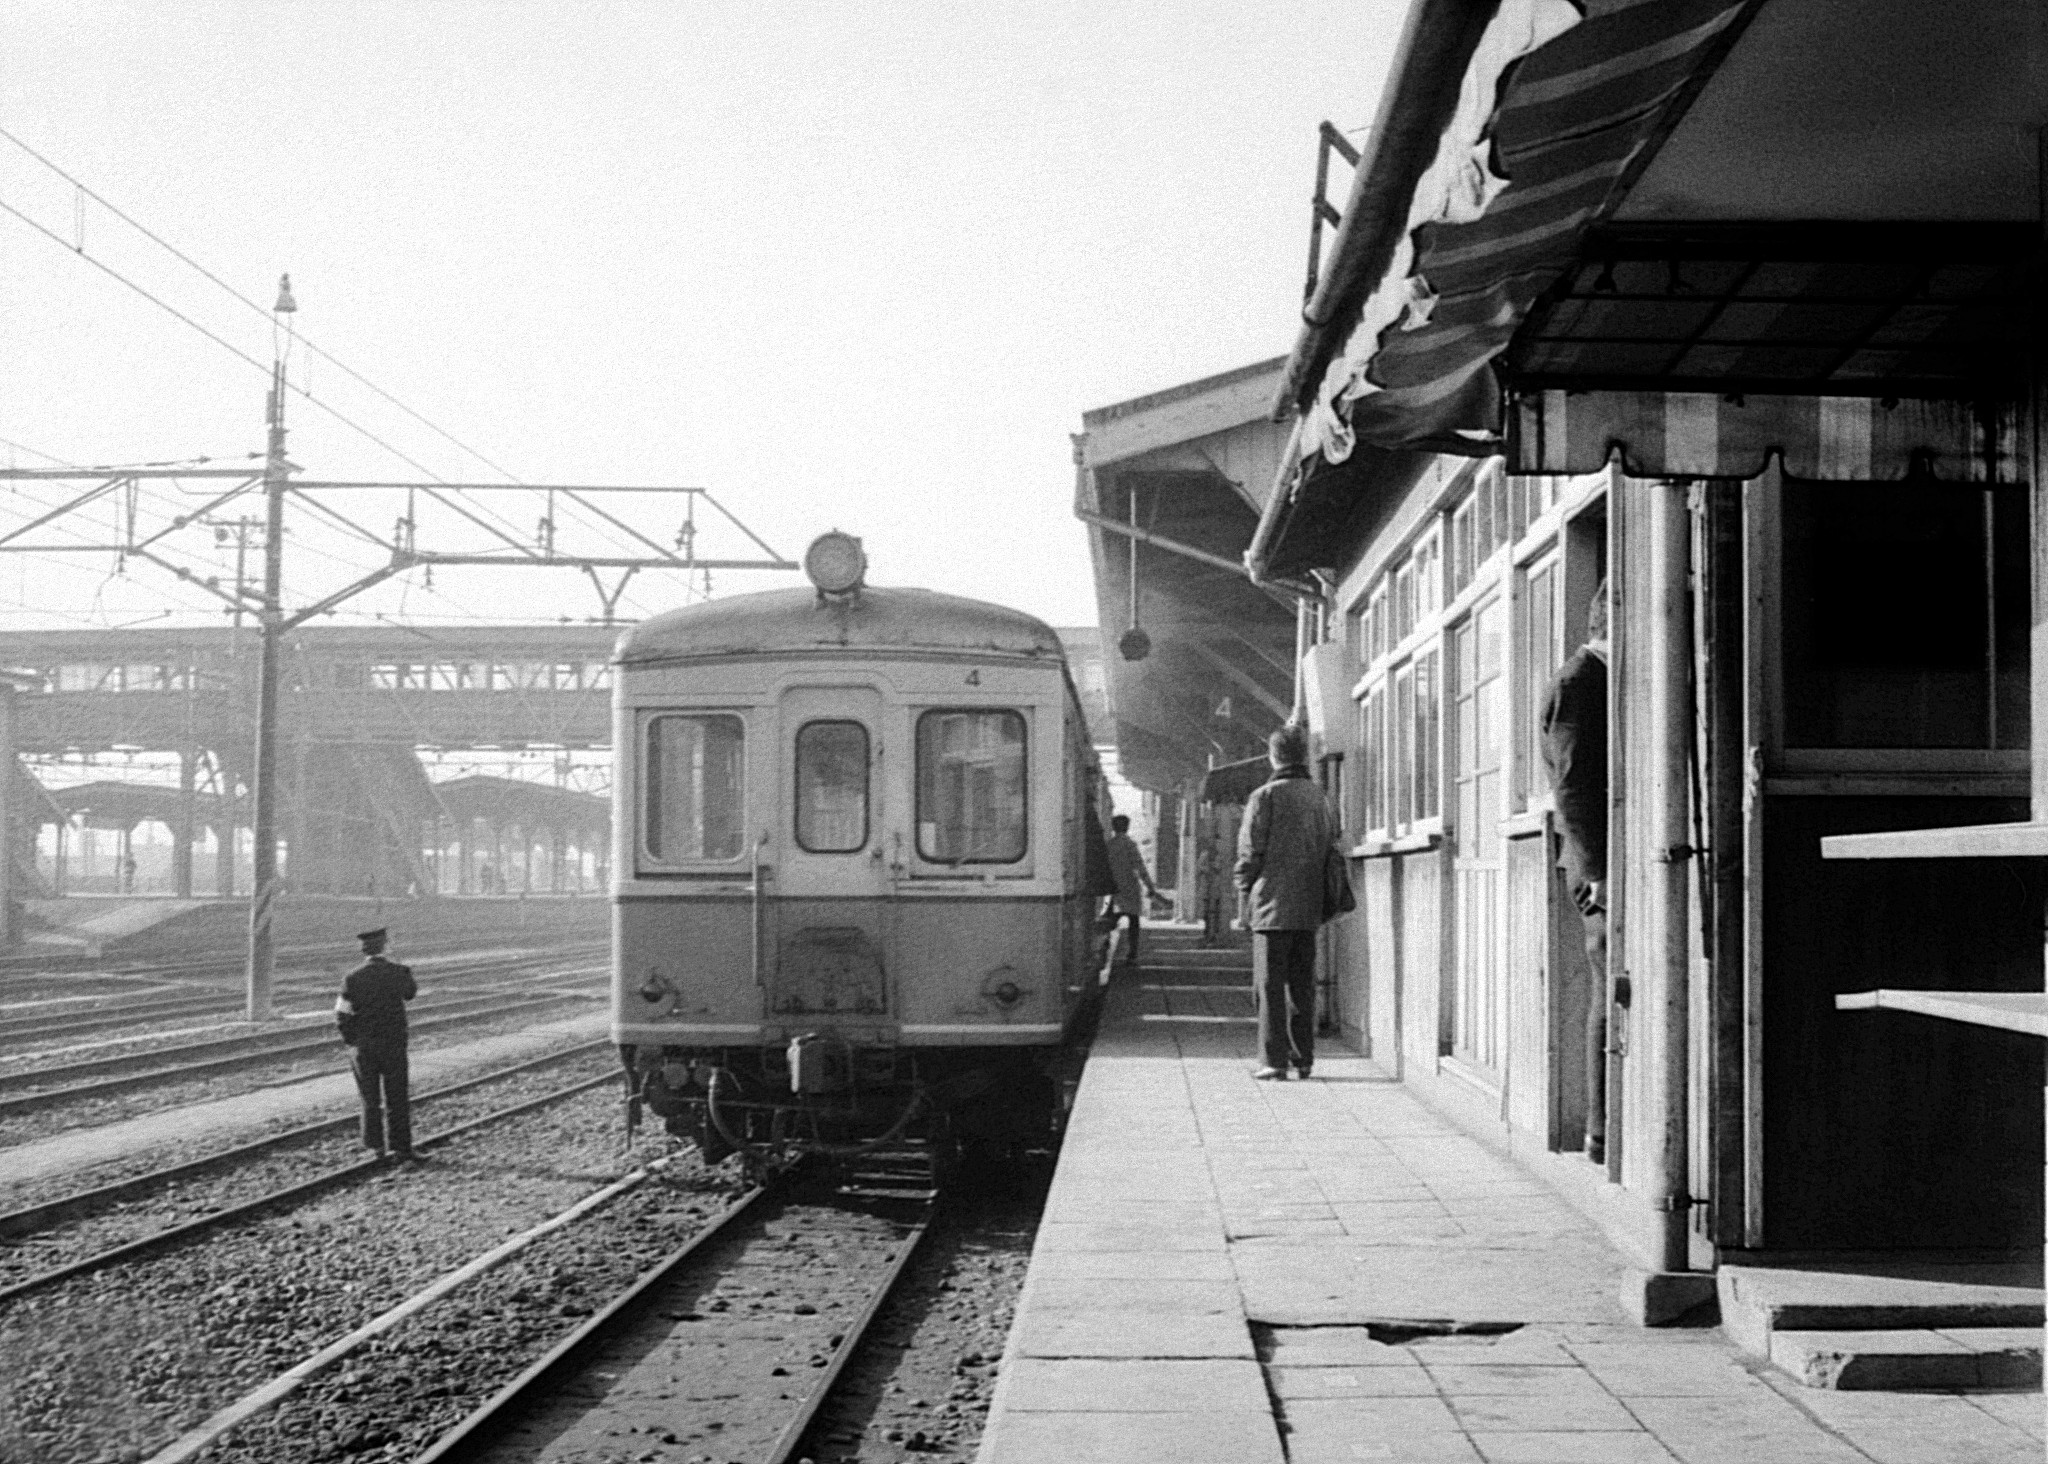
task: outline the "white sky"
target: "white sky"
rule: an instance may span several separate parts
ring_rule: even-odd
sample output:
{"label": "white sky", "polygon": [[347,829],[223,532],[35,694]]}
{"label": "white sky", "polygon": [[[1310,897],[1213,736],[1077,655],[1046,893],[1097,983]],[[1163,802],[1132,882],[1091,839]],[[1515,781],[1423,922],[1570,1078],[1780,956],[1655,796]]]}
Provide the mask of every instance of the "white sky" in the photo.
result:
{"label": "white sky", "polygon": [[[1355,132],[1370,120],[1405,6],[1402,0],[1014,4],[366,3],[132,3],[14,0],[0,11],[0,125],[264,306],[290,271],[303,335],[524,481],[703,485],[789,557],[828,526],[864,536],[875,582],[923,585],[1007,603],[1063,625],[1095,620],[1086,544],[1072,517],[1070,441],[1083,411],[1287,351],[1296,333],[1318,121]],[[225,457],[261,450],[264,376],[11,215],[0,214],[0,439],[77,464]],[[0,557],[0,627],[140,621],[174,605],[185,620],[219,621],[203,596],[144,566],[109,580],[110,560]],[[508,619],[591,616],[596,596],[567,571],[440,571],[429,593],[417,571],[355,604],[351,612]],[[88,202],[84,249],[267,363],[270,326]],[[499,477],[300,349],[291,378],[446,479]],[[413,478],[419,472],[296,399],[289,453],[313,477]],[[0,138],[0,200],[77,243],[74,191]],[[299,604],[378,559],[295,513],[288,600]],[[641,614],[684,598],[679,575],[638,581],[626,607]],[[423,513],[421,547],[483,547],[474,529]],[[205,574],[233,568],[201,532],[178,540],[177,558]],[[538,499],[486,499],[519,536],[533,533]],[[651,535],[673,537],[674,506],[642,500],[630,510]],[[0,490],[0,532],[52,495]],[[344,504],[370,528],[389,530],[396,498]],[[799,582],[793,576],[720,574],[719,592]],[[0,466],[47,467],[34,453],[0,445]],[[743,547],[707,533],[705,554]]]}

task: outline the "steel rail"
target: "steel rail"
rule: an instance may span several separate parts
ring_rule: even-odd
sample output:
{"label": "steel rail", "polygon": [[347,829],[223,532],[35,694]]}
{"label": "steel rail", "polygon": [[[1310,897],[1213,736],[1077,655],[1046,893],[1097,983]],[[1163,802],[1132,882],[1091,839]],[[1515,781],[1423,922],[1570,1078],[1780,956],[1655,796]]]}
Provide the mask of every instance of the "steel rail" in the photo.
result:
{"label": "steel rail", "polygon": [[[534,961],[532,970],[518,971],[501,964],[438,973],[432,998],[412,1010],[424,1015],[509,992],[532,989],[534,978],[588,977],[605,968],[595,963],[572,967],[555,961]],[[255,1051],[290,1038],[290,1031],[271,1028],[137,1052],[0,1074],[0,1092],[31,1085],[36,1078],[58,1074],[81,1077],[93,1072],[108,1073],[145,1066],[150,1059],[176,1054],[197,1055],[204,1051]],[[0,1037],[46,1036],[110,1029],[165,1016],[196,1015],[236,1009],[240,999],[212,993],[178,998],[176,1003],[158,1002],[76,1016],[68,1024],[37,1029],[0,1025]],[[310,1011],[303,1018],[325,1017],[325,1011]],[[141,1032],[134,1040],[143,1040],[151,1034]],[[227,1025],[246,1025],[238,1020]]]}
{"label": "steel rail", "polygon": [[[238,987],[242,972],[213,961],[185,966],[142,968],[129,972],[100,970],[49,973],[32,978],[45,984],[54,977],[81,976],[95,980],[145,984],[136,989],[14,1003],[0,1002],[0,1012],[19,1011],[21,1016],[0,1016],[0,1037],[35,1034],[58,1023],[117,1023],[127,1014],[174,1002],[209,1002],[223,1010],[240,1008],[244,998]],[[606,942],[584,942],[529,954],[456,960],[430,960],[414,964],[416,973],[439,984],[467,980],[478,975],[513,974],[603,955],[609,949]],[[297,966],[279,975],[278,991],[331,994],[338,975],[329,967]],[[9,979],[0,975],[0,989]]]}
{"label": "steel rail", "polygon": [[[180,984],[100,997],[70,999],[94,1004],[14,1018],[0,1017],[0,1038],[62,1035],[71,1031],[84,1032],[158,1016],[240,1010],[245,998],[236,990],[208,985]],[[483,961],[416,968],[416,973],[432,980],[435,994],[458,994],[473,987],[478,978],[507,978],[589,967],[565,967],[562,963],[603,954],[599,946],[542,957],[529,957],[514,961]],[[331,996],[335,977],[327,971],[296,971],[278,982],[279,995]]]}
{"label": "steel rail", "polygon": [[188,991],[171,997],[103,1008],[79,1010],[32,1019],[0,1021],[0,1040],[70,1035],[160,1017],[199,1015],[235,1009],[225,993],[192,993]]}
{"label": "steel rail", "polygon": [[879,1282],[844,1334],[792,1421],[784,1428],[767,1455],[765,1464],[791,1464],[851,1357],[898,1282],[929,1229],[936,1206],[936,1199],[927,1202],[922,1218],[917,1220]]}
{"label": "steel rail", "polygon": [[[410,1464],[472,1464],[482,1458],[522,1410],[557,1393],[563,1384],[589,1364],[616,1331],[632,1324],[703,1246],[717,1238],[767,1194],[783,1190],[795,1170],[753,1190],[675,1252],[665,1258],[414,1459]],[[938,1201],[935,1195],[924,1201],[922,1213],[896,1241],[897,1252],[840,1338],[830,1358],[774,1442],[766,1464],[791,1464],[844,1370],[909,1265],[932,1222]]]}
{"label": "steel rail", "polygon": [[[308,1030],[319,1023],[324,1040],[331,1042],[335,1036],[331,1013],[313,1009],[289,1019],[291,1026],[240,1033],[225,1037],[210,1036],[168,1045],[0,1073],[0,1095],[57,1082],[127,1073],[182,1060],[289,1050],[305,1041]],[[460,992],[411,1007],[412,1025],[485,1006],[512,993],[502,990]],[[148,1040],[146,1033],[133,1040]]]}
{"label": "steel rail", "polygon": [[[0,1306],[65,1280],[145,1256],[241,1218],[322,1193],[359,1177],[390,1168],[392,1161],[380,1154],[208,1214],[26,1279],[0,1289]],[[458,1137],[619,1080],[623,1074],[612,1072],[573,1084],[415,1141],[415,1150],[440,1146]]]}
{"label": "steel rail", "polygon": [[[19,1237],[143,1194],[170,1181],[198,1175],[268,1151],[333,1132],[354,1128],[360,1119],[353,1113],[303,1126],[124,1179],[0,1214],[0,1239]],[[448,1085],[414,1094],[411,1101],[415,1107],[452,1096],[513,1076],[611,1046],[606,1038],[558,1050]]]}
{"label": "steel rail", "polygon": [[[0,1023],[0,1041],[92,1035],[169,1018],[202,1018],[243,1011],[244,999],[227,992],[210,992],[54,1017],[38,1022]],[[498,967],[491,970],[435,977],[433,992],[435,998],[457,998],[498,990],[515,989],[512,985],[479,984],[478,978],[503,977],[507,968]],[[280,983],[279,1000],[305,998],[323,1001],[332,994],[331,982],[316,989],[306,982]],[[526,973],[546,980],[551,975],[583,975],[597,968],[591,967]],[[109,1041],[140,1040],[155,1034],[145,1031],[131,1038],[109,1037]],[[246,1025],[245,1019],[237,1014],[219,1025]]]}
{"label": "steel rail", "polygon": [[[0,955],[0,988],[46,975],[90,975],[106,977],[154,977],[167,979],[192,975],[216,975],[224,979],[239,979],[242,974],[234,956],[226,954],[204,954],[153,961],[86,956],[82,951]],[[469,955],[475,951],[475,937],[408,941],[407,949],[419,967],[429,958]],[[515,959],[537,959],[560,952],[603,948],[607,943],[603,936],[543,947],[513,946],[508,949],[532,953]],[[279,958],[332,962],[336,948],[330,943],[308,943],[279,948]],[[296,965],[295,974],[317,973],[320,968]]]}
{"label": "steel rail", "polygon": [[781,1180],[751,1188],[675,1251],[669,1254],[431,1445],[413,1459],[412,1464],[451,1464],[480,1458],[522,1407],[553,1392],[559,1383],[574,1375],[616,1330],[635,1321],[658,1292],[703,1248],[726,1233],[738,1220],[751,1213],[765,1197],[781,1188]]}
{"label": "steel rail", "polygon": [[[334,1048],[338,1041],[331,1030],[293,1045],[273,1046],[193,1063],[104,1078],[97,1081],[0,1098],[0,1119],[84,1100],[241,1068],[259,1067],[270,1060],[300,1056]],[[585,999],[578,993],[557,993],[491,1006],[474,1006],[463,1011],[412,1022],[411,1031],[416,1033]]]}

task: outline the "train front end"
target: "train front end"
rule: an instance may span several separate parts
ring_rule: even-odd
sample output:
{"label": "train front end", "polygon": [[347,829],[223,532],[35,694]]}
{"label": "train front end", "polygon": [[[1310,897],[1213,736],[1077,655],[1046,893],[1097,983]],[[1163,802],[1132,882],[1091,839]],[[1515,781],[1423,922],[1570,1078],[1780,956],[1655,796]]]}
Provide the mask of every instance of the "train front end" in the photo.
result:
{"label": "train front end", "polygon": [[[1056,636],[1039,622],[1005,609],[924,591],[876,589],[833,579],[835,561],[812,546],[815,590],[770,592],[692,606],[655,618],[621,637],[616,665],[614,1038],[630,1073],[632,1118],[651,1113],[716,1159],[738,1150],[759,1161],[808,1152],[848,1155],[904,1139],[1027,1142],[1055,1119],[1051,1066],[1085,986],[1090,904],[1074,876],[1084,827],[1086,752]],[[845,535],[819,541],[846,559]]]}

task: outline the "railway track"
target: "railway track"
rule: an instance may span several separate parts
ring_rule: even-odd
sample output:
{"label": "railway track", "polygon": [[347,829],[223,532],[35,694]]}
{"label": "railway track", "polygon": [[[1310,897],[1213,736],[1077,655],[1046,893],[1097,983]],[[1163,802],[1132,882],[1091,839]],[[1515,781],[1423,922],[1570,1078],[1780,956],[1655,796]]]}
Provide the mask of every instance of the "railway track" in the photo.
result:
{"label": "railway track", "polygon": [[[329,1135],[353,1133],[360,1123],[359,1115],[351,1112],[152,1170],[0,1213],[0,1240],[19,1240],[55,1226],[137,1201],[166,1187],[220,1173],[252,1159],[284,1151]],[[603,1039],[568,1047],[439,1087],[413,1093],[411,1100],[415,1110],[499,1082],[612,1048],[610,1042]]]}
{"label": "railway track", "polygon": [[[38,1002],[28,1016],[0,1017],[0,1042],[86,1034],[169,1017],[224,1015],[241,1010],[243,999],[240,990],[191,988],[188,977],[150,972],[149,980],[188,983],[182,987]],[[584,942],[539,952],[475,955],[454,961],[414,960],[415,973],[439,985],[476,976],[500,976],[523,969],[538,969],[563,962],[602,957],[606,949],[602,942]],[[278,999],[320,999],[331,995],[335,980],[331,971],[301,970],[279,975]],[[226,979],[227,972],[209,973]]]}
{"label": "railway track", "polygon": [[[603,1458],[655,1444],[698,1445],[717,1456],[785,1464],[798,1458],[835,1385],[915,1255],[939,1201],[925,1169],[912,1157],[908,1171],[869,1174],[838,1186],[805,1169],[752,1190],[694,1226],[682,1243],[649,1269],[584,1306],[551,1308],[553,1315],[586,1314],[569,1330],[513,1356],[479,1332],[497,1324],[524,1338],[534,1330],[506,1317],[507,1301],[534,1293],[516,1280],[522,1266],[549,1274],[548,1263],[531,1255],[555,1245],[557,1259],[590,1245],[578,1227],[603,1228],[606,1205],[653,1175],[641,1170],[436,1281],[243,1396],[149,1457],[149,1464],[298,1457],[294,1450],[332,1452],[338,1427],[342,1453],[374,1449],[421,1464],[487,1460],[502,1464],[604,1442]],[[447,1376],[437,1361],[458,1349],[464,1360],[465,1383],[436,1388],[444,1403],[419,1396],[422,1371]],[[467,1414],[451,1415],[444,1405],[458,1396],[480,1400]],[[415,1422],[423,1412],[442,1421],[424,1430]],[[493,1295],[492,1273],[513,1275]]]}
{"label": "railway track", "polygon": [[[415,1464],[506,1464],[535,1458],[542,1445],[597,1447],[604,1441],[639,1434],[676,1446],[712,1440],[722,1456],[784,1464],[795,1459],[837,1381],[931,1226],[936,1190],[866,1187],[829,1194],[813,1179],[801,1177],[752,1191],[597,1312],[416,1458]],[[737,1278],[764,1275],[787,1282],[793,1270],[805,1275],[793,1298],[770,1321],[731,1294],[757,1290],[775,1297],[784,1286],[760,1287]],[[793,1248],[827,1264],[792,1268]]]}
{"label": "railway track", "polygon": [[[73,1278],[140,1260],[245,1220],[317,1196],[389,1167],[394,1161],[373,1155],[267,1191],[249,1199],[220,1207],[124,1243],[88,1253],[0,1287],[0,1307]],[[18,1234],[80,1210],[118,1203],[177,1180],[198,1176],[357,1122],[352,1116],[282,1134],[98,1190],[85,1192],[0,1218],[0,1234]],[[570,1083],[434,1133],[415,1137],[415,1151],[428,1151],[510,1119],[541,1110],[621,1079],[621,1073],[613,1071]],[[419,1095],[416,1104],[447,1098],[607,1044],[596,1043],[513,1066]]]}
{"label": "railway track", "polygon": [[[144,1088],[266,1065],[282,1059],[335,1051],[337,1041],[330,1027],[314,1028],[309,1021],[296,1031],[198,1044],[185,1050],[199,1053],[228,1051],[223,1055],[199,1055],[188,1061],[165,1063],[164,1058],[178,1056],[180,1048],[157,1049],[118,1059],[101,1059],[82,1064],[32,1070],[0,1077],[0,1119]],[[414,1017],[409,1026],[413,1034],[586,1000],[589,993],[550,991],[509,1001],[491,994],[434,1006]],[[54,1081],[60,1086],[34,1086],[29,1092],[7,1091]],[[111,1076],[94,1076],[112,1067],[122,1069]]]}

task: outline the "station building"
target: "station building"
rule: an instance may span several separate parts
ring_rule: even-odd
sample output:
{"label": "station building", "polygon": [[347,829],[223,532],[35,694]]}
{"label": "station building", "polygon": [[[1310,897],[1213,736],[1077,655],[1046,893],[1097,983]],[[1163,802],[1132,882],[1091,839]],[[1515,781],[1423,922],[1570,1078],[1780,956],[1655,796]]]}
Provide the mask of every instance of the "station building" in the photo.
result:
{"label": "station building", "polygon": [[[2048,452],[2043,176],[2048,173],[2048,20],[2026,0],[1928,10],[1896,0],[1672,0],[1659,4],[1417,0],[1290,357],[1084,417],[1082,517],[1093,525],[1116,735],[1149,756],[1141,782],[1200,809],[1241,799],[1256,735],[1292,715],[1310,724],[1325,786],[1341,811],[1360,909],[1325,929],[1325,1018],[1394,1078],[1523,1160],[1601,1222],[1637,1266],[1628,1302],[1648,1322],[1682,1313],[1730,1266],[1881,1256],[1964,1263],[2039,1256],[2042,1239],[2042,957],[2048,778],[2030,729],[2048,716],[2048,535],[2037,527]],[[1537,721],[1549,677],[1583,639],[1596,593],[1611,613],[1608,974],[1592,980],[1560,873]],[[1605,1156],[1585,1156],[1585,1015],[1609,1011]],[[1160,652],[1214,619],[1247,628],[1226,659]],[[1143,660],[1110,648],[1134,624],[1153,637]]]}

